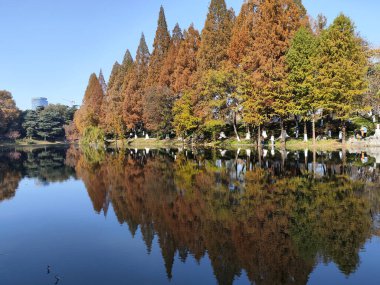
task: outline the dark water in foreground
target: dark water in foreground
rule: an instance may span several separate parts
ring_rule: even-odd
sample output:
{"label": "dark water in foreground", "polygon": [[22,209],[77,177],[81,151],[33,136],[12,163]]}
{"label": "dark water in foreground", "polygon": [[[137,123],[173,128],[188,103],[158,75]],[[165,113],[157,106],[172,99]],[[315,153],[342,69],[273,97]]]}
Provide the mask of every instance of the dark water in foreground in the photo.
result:
{"label": "dark water in foreground", "polygon": [[380,284],[380,167],[372,157],[358,154],[300,152],[296,153],[266,152],[260,156],[252,151],[191,150],[130,150],[120,154],[82,151],[72,147],[68,149],[58,148],[0,151],[0,284],[247,284]]}

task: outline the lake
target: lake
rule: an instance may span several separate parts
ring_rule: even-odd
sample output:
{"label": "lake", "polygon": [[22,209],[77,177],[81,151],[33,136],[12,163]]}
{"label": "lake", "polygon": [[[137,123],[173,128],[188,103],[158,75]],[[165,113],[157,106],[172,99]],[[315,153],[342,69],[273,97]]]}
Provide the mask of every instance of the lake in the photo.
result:
{"label": "lake", "polygon": [[380,284],[380,165],[368,153],[318,152],[305,151],[293,152],[265,150],[260,154],[252,150],[186,149],[128,149],[124,152],[98,151],[71,146],[66,148],[0,149],[0,284],[255,284]]}

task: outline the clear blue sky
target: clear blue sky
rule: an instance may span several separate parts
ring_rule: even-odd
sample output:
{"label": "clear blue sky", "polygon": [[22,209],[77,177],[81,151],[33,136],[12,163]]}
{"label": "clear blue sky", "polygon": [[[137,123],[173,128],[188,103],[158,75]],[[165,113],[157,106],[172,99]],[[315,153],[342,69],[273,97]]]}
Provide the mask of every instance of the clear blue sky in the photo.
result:
{"label": "clear blue sky", "polygon": [[[30,108],[31,97],[40,96],[47,97],[50,103],[69,103],[63,99],[81,102],[90,74],[102,68],[107,80],[114,61],[121,60],[127,47],[134,55],[141,32],[145,33],[149,45],[151,46],[155,32],[159,8],[162,3],[165,9],[168,23],[171,29],[177,21],[183,29],[193,22],[201,30],[206,16],[209,0],[86,0],[0,0],[0,90],[5,89],[12,92],[18,106],[22,109]],[[311,16],[315,16],[322,11],[330,21],[342,11],[353,19],[361,35],[376,46],[380,45],[379,25],[380,0],[304,0],[304,4]],[[238,12],[244,0],[227,0],[227,4]]]}

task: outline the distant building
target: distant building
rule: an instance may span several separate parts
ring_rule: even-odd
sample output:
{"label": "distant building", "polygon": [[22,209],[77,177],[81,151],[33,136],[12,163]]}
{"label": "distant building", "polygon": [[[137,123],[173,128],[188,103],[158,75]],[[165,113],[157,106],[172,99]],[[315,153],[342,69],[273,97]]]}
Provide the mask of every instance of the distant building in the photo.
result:
{"label": "distant building", "polygon": [[48,101],[47,98],[41,97],[35,97],[37,98],[32,98],[32,109],[35,110],[40,107],[46,107],[48,105]]}

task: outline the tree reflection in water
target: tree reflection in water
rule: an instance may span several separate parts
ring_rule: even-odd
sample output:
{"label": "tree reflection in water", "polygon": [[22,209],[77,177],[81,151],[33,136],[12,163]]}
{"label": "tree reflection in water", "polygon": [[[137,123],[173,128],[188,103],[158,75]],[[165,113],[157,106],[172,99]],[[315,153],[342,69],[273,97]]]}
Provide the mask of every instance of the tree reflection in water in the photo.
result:
{"label": "tree reflection in water", "polygon": [[[76,169],[79,176],[85,183],[96,210],[106,212],[110,200],[120,223],[127,223],[133,236],[139,225],[149,254],[153,239],[157,235],[169,279],[172,275],[172,267],[176,254],[184,263],[190,253],[198,261],[207,254],[210,259],[219,284],[229,284],[245,270],[250,280],[258,284],[306,284],[309,275],[317,261],[335,262],[343,273],[348,275],[355,271],[359,263],[359,250],[372,234],[371,212],[378,211],[368,193],[371,182],[378,181],[378,170],[355,164],[355,156],[350,156],[347,165],[343,165],[338,154],[317,154],[319,161],[308,161],[314,157],[300,153],[287,154],[286,160],[280,154],[260,159],[255,154],[224,152],[224,158],[219,150],[176,151],[172,150],[144,151],[127,150],[124,154],[105,154],[101,161],[87,162],[85,156],[80,157]],[[378,189],[371,187],[371,196]]]}
{"label": "tree reflection in water", "polygon": [[232,284],[234,279],[245,271],[250,281],[256,284],[306,284],[310,273],[318,262],[334,262],[344,274],[349,275],[357,270],[359,263],[359,250],[376,231],[374,217],[379,217],[379,170],[371,159],[364,166],[360,161],[360,155],[347,155],[342,162],[340,153],[311,153],[307,152],[289,153],[283,152],[260,154],[248,151],[191,150],[128,150],[118,153],[99,152],[92,150],[81,150],[71,147],[64,158],[57,152],[22,153],[14,158],[9,154],[2,154],[0,183],[1,187],[0,200],[13,196],[21,177],[37,177],[45,181],[60,181],[76,176],[83,180],[96,212],[106,214],[111,203],[119,222],[127,224],[132,235],[140,228],[147,252],[151,253],[154,237],[158,239],[168,278],[172,278],[172,267],[176,256],[184,263],[191,254],[198,262],[207,255],[211,262],[218,284]]}
{"label": "tree reflection in water", "polygon": [[75,169],[69,165],[65,163],[66,153],[67,148],[29,148],[31,149],[9,150],[4,150],[0,151],[0,201],[11,198],[15,195],[15,192],[18,187],[20,181],[25,177],[35,179],[37,184],[46,185],[53,182],[62,182],[75,177]]}

